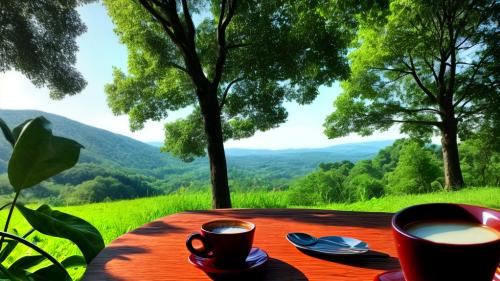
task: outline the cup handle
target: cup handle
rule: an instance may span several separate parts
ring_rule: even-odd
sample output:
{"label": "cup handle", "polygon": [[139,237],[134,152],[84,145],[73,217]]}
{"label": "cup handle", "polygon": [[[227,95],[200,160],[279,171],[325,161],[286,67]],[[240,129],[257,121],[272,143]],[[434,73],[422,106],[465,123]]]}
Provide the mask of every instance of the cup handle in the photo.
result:
{"label": "cup handle", "polygon": [[[197,233],[194,233],[190,235],[186,241],[186,246],[190,252],[198,256],[206,258],[212,258],[214,253],[210,253],[210,249],[208,241],[201,234]],[[192,242],[194,240],[198,240],[202,243],[203,247],[202,249],[197,249],[193,247]]]}

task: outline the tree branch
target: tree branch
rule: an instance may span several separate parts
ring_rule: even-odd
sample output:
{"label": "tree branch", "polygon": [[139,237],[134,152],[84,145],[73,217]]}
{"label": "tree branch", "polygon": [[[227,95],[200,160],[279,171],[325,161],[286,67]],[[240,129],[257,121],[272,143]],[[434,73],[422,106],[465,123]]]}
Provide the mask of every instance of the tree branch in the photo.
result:
{"label": "tree branch", "polygon": [[386,119],[384,120],[388,122],[399,123],[407,123],[421,125],[435,126],[439,127],[443,124],[441,122],[433,121],[415,120],[398,120],[390,119]]}
{"label": "tree branch", "polygon": [[396,78],[387,82],[381,82],[380,86],[378,87],[383,88],[387,87],[386,86],[396,82],[404,77],[411,74],[405,73],[400,73]]}
{"label": "tree branch", "polygon": [[187,0],[182,0],[182,5],[184,17],[187,26],[188,32],[189,40],[193,42],[194,45],[195,32],[195,29],[193,21],[189,11],[189,6],[188,8]]}
{"label": "tree branch", "polygon": [[227,45],[226,50],[228,50],[238,48],[250,46],[253,44],[249,43],[241,43],[239,44],[231,44]]}
{"label": "tree branch", "polygon": [[[174,35],[173,31],[171,30],[172,24],[157,11],[156,10],[147,0],[139,0],[142,6],[160,23],[165,31],[172,40],[174,43],[178,44],[179,42],[178,38]],[[154,1],[155,4],[158,1]]]}
{"label": "tree branch", "polygon": [[423,58],[424,63],[431,69],[433,75],[437,85],[439,83],[438,81],[438,77],[436,72],[435,71],[433,64],[432,64],[427,60],[425,56]]}
{"label": "tree branch", "polygon": [[402,73],[413,74],[411,71],[409,71],[402,69],[392,68],[376,67],[371,67],[371,69],[379,70],[384,71],[390,71]]}
{"label": "tree branch", "polygon": [[415,66],[411,54],[409,55],[410,61],[410,65],[409,65],[405,62],[403,62],[410,70],[413,77],[417,84],[422,90],[429,98],[429,99],[435,103],[438,103],[437,99],[432,93],[422,82],[420,78],[416,72]]}
{"label": "tree branch", "polygon": [[185,46],[189,43],[187,36],[186,37],[186,32],[181,21],[180,20],[177,11],[177,5],[175,0],[173,1],[168,1],[168,6],[165,10],[168,16],[171,23],[173,34],[177,37],[178,41],[178,46],[187,54],[189,47]]}
{"label": "tree branch", "polygon": [[472,74],[468,80],[470,81],[465,85],[463,92],[465,93],[452,105],[455,107],[459,104],[464,100],[466,96],[468,96],[470,91],[468,91],[469,87],[473,84],[475,78],[478,73],[481,66],[484,62],[488,56],[489,55],[486,55],[481,58],[481,60],[476,64],[470,64],[472,65],[476,66],[475,67]]}
{"label": "tree branch", "polygon": [[462,119],[462,118],[477,114],[489,108],[491,106],[485,105],[487,106],[477,108],[477,109],[469,111],[464,111],[460,112],[457,118],[458,119]]}
{"label": "tree branch", "polygon": [[401,108],[402,111],[409,113],[426,112],[431,112],[436,113],[442,115],[442,112],[439,110],[432,108],[421,108],[415,109]]}
{"label": "tree branch", "polygon": [[221,4],[221,8],[219,18],[218,25],[217,29],[219,30],[221,28],[223,20],[225,16],[225,12],[226,4],[227,0],[222,0]]}
{"label": "tree branch", "polygon": [[188,74],[189,74],[188,70],[182,66],[174,63],[169,63],[169,65]]}
{"label": "tree branch", "polygon": [[228,12],[226,16],[223,20],[222,22],[221,29],[225,32],[226,29],[232,19],[232,18],[234,15],[236,3],[236,0],[226,0],[228,3]]}
{"label": "tree branch", "polygon": [[233,84],[237,83],[238,82],[243,80],[243,78],[241,77],[236,79],[235,79],[230,82],[227,86],[225,90],[221,99],[220,105],[219,106],[219,110],[223,110],[222,109],[225,103],[226,99],[227,96],[229,91]]}
{"label": "tree branch", "polygon": [[[212,82],[213,86],[218,86],[222,77],[223,67],[225,63],[227,54],[225,33],[227,27],[231,20],[234,15],[235,10],[236,6],[236,0],[223,0],[221,6],[221,12],[219,21],[218,26],[217,34],[218,48],[218,53],[215,67],[215,71],[214,78]],[[228,10],[226,15],[224,17],[226,6],[227,1]]]}

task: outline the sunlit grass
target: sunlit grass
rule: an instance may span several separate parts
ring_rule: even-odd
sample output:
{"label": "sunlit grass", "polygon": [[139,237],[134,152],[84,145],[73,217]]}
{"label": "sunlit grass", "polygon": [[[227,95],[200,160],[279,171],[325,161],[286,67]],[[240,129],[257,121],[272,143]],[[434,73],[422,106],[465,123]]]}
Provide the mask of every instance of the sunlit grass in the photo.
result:
{"label": "sunlit grass", "polygon": [[[148,222],[167,215],[188,210],[205,210],[211,208],[211,196],[207,191],[198,193],[182,193],[150,198],[90,204],[77,206],[59,207],[55,209],[78,216],[92,223],[102,234],[104,239],[107,244],[121,235]],[[456,192],[442,192],[420,195],[392,196],[349,204],[326,204],[307,208],[334,209],[338,210],[394,212],[404,207],[416,204],[431,202],[444,202],[465,203],[496,208],[500,208],[500,187],[469,189]],[[283,208],[290,207],[298,208],[302,206],[289,206],[287,191],[274,192],[255,191],[249,192],[232,193],[233,208]],[[29,237],[36,241],[39,246],[55,256],[60,260],[65,257],[79,253],[78,249],[73,245],[65,240],[56,238],[48,238],[42,235],[36,234]],[[10,226],[17,229],[22,234],[30,228],[19,214],[15,212]],[[71,271],[72,276],[77,279],[83,274],[83,268]],[[0,221],[5,221],[6,211],[0,212]],[[26,248],[19,247],[18,255],[25,254]]]}
{"label": "sunlit grass", "polygon": [[487,188],[470,188],[459,191],[451,192],[438,192],[426,194],[397,196],[388,196],[381,198],[348,204],[327,204],[315,206],[314,208],[329,209],[356,211],[387,212],[395,212],[401,209],[412,205],[436,202],[460,203],[483,206],[495,209],[500,209],[500,187],[489,187]]}

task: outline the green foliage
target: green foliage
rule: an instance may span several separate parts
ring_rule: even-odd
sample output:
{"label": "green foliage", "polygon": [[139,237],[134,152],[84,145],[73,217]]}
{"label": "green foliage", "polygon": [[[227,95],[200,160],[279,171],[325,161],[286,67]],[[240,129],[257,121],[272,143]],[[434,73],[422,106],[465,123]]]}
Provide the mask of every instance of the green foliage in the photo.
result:
{"label": "green foliage", "polygon": [[[476,1],[469,5],[462,1],[422,1],[392,0],[388,17],[375,24],[371,21],[362,21],[358,37],[353,45],[356,49],[350,53],[349,58],[352,63],[352,73],[348,80],[342,83],[343,92],[335,102],[336,111],[328,117],[325,124],[328,137],[341,137],[353,131],[367,136],[375,131],[388,129],[392,124],[403,122],[402,131],[418,136],[428,136],[435,128],[430,127],[440,120],[440,111],[444,105],[438,103],[437,99],[447,90],[455,105],[455,113],[465,121],[475,115],[475,109],[498,106],[497,74],[490,72],[492,67],[498,67],[498,61],[494,59],[494,52],[488,41],[498,28],[498,3],[494,1]],[[446,65],[452,53],[455,61],[460,67]],[[454,71],[454,76],[438,74],[440,64],[443,71]],[[452,14],[458,15],[446,24],[442,20]],[[453,90],[445,89],[449,83],[455,83]],[[473,103],[461,104],[470,99]]]}
{"label": "green foliage", "polygon": [[[377,155],[370,160],[360,160],[354,164],[348,161],[328,163],[320,163],[318,170],[293,182],[289,195],[291,203],[307,205],[331,202],[352,202],[369,200],[382,197],[388,194],[401,194],[424,193],[443,189],[443,179],[439,177],[441,172],[440,167],[442,161],[436,154],[439,148],[414,139],[401,139],[394,142],[391,146],[381,149]],[[337,176],[335,181],[331,181],[327,173],[332,173]]]}
{"label": "green foliage", "polygon": [[482,128],[462,142],[459,147],[461,157],[461,161],[464,173],[464,177],[470,185],[500,185],[500,135],[498,129],[490,124],[485,124]]}
{"label": "green foliage", "polygon": [[347,160],[344,160],[340,162],[326,163],[320,163],[318,167],[322,170],[324,171],[335,170],[339,172],[344,176],[350,175],[349,174],[354,165],[353,163]]}
{"label": "green foliage", "polygon": [[69,139],[53,136],[49,121],[43,117],[39,117],[29,121],[16,129],[23,132],[17,138],[12,155],[9,161],[8,172],[10,182],[17,192],[23,189],[31,187],[52,176],[75,165],[78,160],[79,154],[82,147],[79,143]]}
{"label": "green foliage", "polygon": [[402,209],[416,204],[435,203],[452,203],[478,205],[496,209],[500,208],[500,203],[498,199],[500,196],[500,187],[490,187],[468,188],[453,192],[443,191],[421,194],[389,195],[380,198],[352,203],[339,203],[323,204],[315,206],[314,208],[339,210],[354,211],[389,212],[396,212]]}
{"label": "green foliage", "polygon": [[318,170],[294,182],[290,188],[290,203],[294,205],[307,205],[305,206],[315,205],[320,203],[341,202],[345,202],[344,198],[346,195],[343,189],[343,182],[344,178],[342,174],[334,170],[324,171]]}
{"label": "green foliage", "polygon": [[[113,82],[105,87],[109,104],[115,114],[128,114],[132,130],[140,129],[147,120],[163,120],[169,112],[192,105],[193,111],[185,120],[178,120],[166,125],[165,150],[186,160],[205,154],[206,139],[197,99],[202,95],[216,95],[217,104],[210,105],[222,107],[221,116],[224,139],[249,137],[257,131],[263,131],[274,128],[286,120],[287,114],[283,101],[295,101],[303,105],[313,101],[318,94],[319,85],[330,85],[336,79],[346,77],[348,70],[345,60],[346,48],[352,37],[351,29],[341,21],[331,20],[336,14],[347,19],[342,10],[337,9],[327,1],[310,2],[306,1],[238,1],[236,5],[226,4],[225,16],[220,19],[221,1],[199,1],[187,10],[179,9],[172,12],[187,14],[197,19],[193,25],[183,16],[179,16],[179,20],[173,20],[164,6],[156,5],[153,0],[143,2],[123,0],[108,0],[104,3],[114,23],[121,42],[127,46],[129,54],[127,75],[120,69],[113,69]],[[145,8],[147,4],[162,17],[153,17]],[[205,94],[203,85],[209,85],[214,91]],[[190,32],[181,33],[177,30],[191,30],[195,34],[190,42]],[[161,22],[171,22],[174,27],[166,28]],[[234,8],[234,17],[227,16],[229,10]],[[221,30],[222,21],[227,28]]]}
{"label": "green foliage", "polygon": [[407,194],[424,193],[434,191],[432,188],[437,186],[430,184],[434,181],[442,174],[439,163],[432,153],[417,142],[408,142],[401,148],[399,161],[394,171],[386,174],[387,182],[387,192],[393,194]]}
{"label": "green foliage", "polygon": [[82,252],[88,264],[104,247],[104,242],[98,230],[86,221],[77,217],[58,211],[54,211],[47,205],[43,205],[35,210],[30,209],[22,205],[18,204],[16,207],[26,219],[34,229],[46,235],[68,239],[77,245]]}
{"label": "green foliage", "polygon": [[379,170],[382,174],[386,174],[388,172],[393,171],[396,167],[399,160],[399,155],[402,147],[407,140],[403,139],[400,139],[395,141],[392,145],[380,150],[376,156],[372,160],[372,164],[375,169]]}
{"label": "green foliage", "polygon": [[98,202],[123,199],[130,199],[140,197],[145,197],[158,195],[162,193],[147,185],[141,185],[141,181],[137,184],[134,182],[125,183],[113,177],[107,177],[97,176],[96,178],[84,182],[74,187],[67,192],[63,193],[61,197],[66,203],[75,204]]}
{"label": "green foliage", "polygon": [[[82,145],[72,140],[54,136],[50,126],[50,122],[43,117],[39,117],[25,121],[11,131],[1,119],[2,131],[9,141],[13,140],[13,149],[8,168],[8,179],[15,192],[14,200],[3,207],[11,206],[6,220],[4,230],[1,234],[0,247],[0,256],[3,261],[10,255],[19,242],[29,247],[40,254],[40,256],[23,256],[14,261],[8,269],[1,264],[0,278],[8,278],[12,280],[71,280],[67,270],[55,259],[36,245],[24,239],[35,230],[47,235],[69,239],[80,248],[88,264],[105,245],[99,231],[87,222],[77,217],[57,211],[53,211],[46,204],[36,210],[32,210],[16,202],[21,191],[34,186],[54,175],[75,165],[78,159]],[[7,232],[13,212],[15,206],[34,229],[20,237],[15,229],[13,234]],[[53,264],[51,266],[30,270],[46,258]],[[6,236],[9,240],[3,248]]]}
{"label": "green foliage", "polygon": [[203,127],[203,120],[198,108],[184,119],[179,119],[165,125],[165,142],[162,151],[171,153],[172,155],[180,158],[187,162],[192,162],[197,157],[205,156],[206,140]]}
{"label": "green foliage", "polygon": [[381,180],[373,177],[368,174],[359,174],[350,176],[346,180],[345,186],[347,187],[345,192],[349,195],[350,199],[345,202],[352,202],[368,200],[373,198],[377,198],[381,197],[385,194],[384,190],[384,186]]}
{"label": "green foliage", "polygon": [[359,17],[360,27],[352,46],[353,51],[348,56],[351,63],[351,76],[341,84],[343,92],[334,102],[335,111],[327,117],[324,125],[326,135],[332,139],[354,133],[369,135],[377,131],[384,131],[395,125],[400,125],[400,131],[416,138],[427,140],[434,134],[440,134],[443,138],[443,151],[447,151],[444,168],[450,170],[445,173],[447,188],[463,186],[463,181],[456,146],[457,131],[466,131],[480,127],[484,122],[499,122],[498,108],[500,104],[498,31],[500,22],[499,14],[500,4],[497,0],[457,1],[391,0],[389,10],[378,14],[385,15],[376,19]]}
{"label": "green foliage", "polygon": [[7,27],[0,29],[0,73],[12,70],[20,71],[24,74],[38,87],[46,85],[50,89],[52,98],[61,98],[65,95],[70,95],[78,93],[85,87],[86,83],[82,76],[73,66],[76,62],[76,53],[78,49],[75,38],[86,31],[86,27],[81,21],[76,8],[85,3],[93,2],[93,0],[62,0],[34,1],[1,0],[0,5],[0,26]]}
{"label": "green foliage", "polygon": [[349,177],[355,177],[359,175],[366,174],[370,176],[371,177],[381,179],[382,175],[379,170],[377,170],[374,166],[373,168],[372,161],[370,160],[363,160],[356,162],[356,163],[350,171],[349,173]]}

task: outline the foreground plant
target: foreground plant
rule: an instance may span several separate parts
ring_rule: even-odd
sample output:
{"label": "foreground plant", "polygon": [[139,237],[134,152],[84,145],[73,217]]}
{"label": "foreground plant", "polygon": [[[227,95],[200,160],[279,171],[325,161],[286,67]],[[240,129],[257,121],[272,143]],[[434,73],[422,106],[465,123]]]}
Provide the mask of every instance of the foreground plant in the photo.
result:
{"label": "foreground plant", "polygon": [[[53,210],[47,205],[43,205],[36,209],[31,209],[17,202],[21,191],[30,188],[55,175],[74,166],[78,160],[82,145],[73,140],[52,135],[52,131],[48,120],[42,117],[27,120],[11,130],[1,118],[0,121],[0,128],[8,142],[12,145],[13,151],[8,166],[8,178],[15,192],[13,201],[1,206],[0,210],[5,208],[10,207],[3,231],[0,231],[0,279],[21,280],[48,280],[52,281],[63,280],[72,280],[67,270],[68,268],[88,264],[104,247],[104,241],[98,230],[89,223],[82,219],[59,211]],[[76,255],[68,257],[60,262],[42,249],[25,239],[35,231],[51,236],[68,239],[78,246],[83,256]],[[10,220],[15,206],[33,228],[23,235],[19,235],[14,229],[14,233],[8,232]],[[23,244],[38,253],[37,255],[28,255],[20,257],[9,266],[5,266],[5,262],[19,243]],[[50,261],[51,265],[43,267],[45,259]]]}

